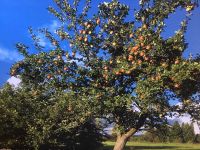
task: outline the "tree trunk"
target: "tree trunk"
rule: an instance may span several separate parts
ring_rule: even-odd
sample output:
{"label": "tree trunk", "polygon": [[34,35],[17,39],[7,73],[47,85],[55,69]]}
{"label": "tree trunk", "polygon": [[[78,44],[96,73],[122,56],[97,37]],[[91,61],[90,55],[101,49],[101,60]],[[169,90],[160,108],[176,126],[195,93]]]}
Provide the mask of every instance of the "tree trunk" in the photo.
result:
{"label": "tree trunk", "polygon": [[119,136],[118,135],[117,140],[116,142],[113,150],[123,150],[124,149],[126,144],[128,140],[128,138],[126,138],[123,136]]}
{"label": "tree trunk", "polygon": [[116,142],[113,150],[124,150],[124,149],[129,138],[137,132],[138,131],[134,128],[130,129],[127,133],[122,134],[118,134],[117,137],[117,141]]}

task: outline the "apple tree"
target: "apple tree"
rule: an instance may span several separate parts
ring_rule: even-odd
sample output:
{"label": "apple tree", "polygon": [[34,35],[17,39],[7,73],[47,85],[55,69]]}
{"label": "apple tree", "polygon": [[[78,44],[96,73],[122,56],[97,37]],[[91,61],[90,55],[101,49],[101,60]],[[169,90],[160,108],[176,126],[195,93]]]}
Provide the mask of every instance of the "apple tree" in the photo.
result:
{"label": "apple tree", "polygon": [[[65,123],[65,128],[72,128],[86,121],[90,118],[101,118],[114,125],[115,132],[117,133],[117,139],[114,150],[122,150],[125,146],[128,139],[138,131],[150,127],[159,125],[167,121],[166,116],[171,116],[176,112],[177,114],[188,113],[198,118],[197,105],[199,101],[194,98],[198,94],[200,87],[200,63],[191,58],[184,58],[183,53],[187,48],[187,44],[185,40],[185,35],[192,10],[198,7],[198,1],[192,0],[139,0],[139,7],[135,12],[134,16],[130,14],[131,11],[128,5],[123,4],[116,0],[109,2],[99,3],[97,12],[91,15],[90,8],[97,7],[91,5],[91,0],[86,0],[82,10],[81,0],[68,1],[70,0],[54,0],[56,5],[47,9],[62,23],[55,33],[51,33],[48,29],[40,29],[39,32],[44,34],[49,41],[52,47],[42,47],[36,33],[30,29],[35,47],[38,51],[33,53],[33,50],[21,43],[17,44],[18,51],[23,54],[24,58],[23,60],[14,64],[11,70],[11,75],[19,76],[24,84],[31,87],[33,91],[40,87],[45,87],[47,91],[53,94],[57,91],[61,91],[66,94],[73,93],[72,98],[66,111],[72,111],[77,114],[70,121]],[[185,18],[180,22],[180,26],[173,36],[169,37],[162,37],[166,27],[166,22],[169,16],[179,9],[183,10],[185,14]],[[66,49],[66,45],[70,45],[70,49]],[[178,101],[182,105],[174,105]]]}

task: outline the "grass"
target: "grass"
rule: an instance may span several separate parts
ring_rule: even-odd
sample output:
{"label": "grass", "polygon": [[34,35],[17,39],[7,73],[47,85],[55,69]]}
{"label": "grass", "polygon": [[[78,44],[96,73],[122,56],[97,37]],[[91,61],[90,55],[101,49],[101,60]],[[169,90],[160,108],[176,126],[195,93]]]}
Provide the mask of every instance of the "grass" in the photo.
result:
{"label": "grass", "polygon": [[[126,146],[125,150],[164,150],[162,149],[167,150],[200,150],[200,144],[193,144],[189,143],[185,144],[177,143],[144,143],[132,142],[128,142]],[[104,150],[112,150],[115,143],[116,142],[112,142],[108,141],[103,143],[105,145],[103,149]]]}

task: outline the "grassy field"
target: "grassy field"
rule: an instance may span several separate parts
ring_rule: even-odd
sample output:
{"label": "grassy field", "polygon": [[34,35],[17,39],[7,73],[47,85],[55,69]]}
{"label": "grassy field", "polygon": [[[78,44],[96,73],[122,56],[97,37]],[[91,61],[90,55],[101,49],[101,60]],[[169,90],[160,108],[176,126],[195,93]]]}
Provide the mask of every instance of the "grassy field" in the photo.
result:
{"label": "grassy field", "polygon": [[[173,143],[140,143],[132,142],[128,142],[125,150],[163,150],[161,149],[168,150],[185,150],[183,149],[190,150],[200,150],[200,144],[189,144],[191,143],[187,144]],[[103,150],[112,150],[113,146],[114,146],[114,142],[104,142],[105,147],[104,148]]]}

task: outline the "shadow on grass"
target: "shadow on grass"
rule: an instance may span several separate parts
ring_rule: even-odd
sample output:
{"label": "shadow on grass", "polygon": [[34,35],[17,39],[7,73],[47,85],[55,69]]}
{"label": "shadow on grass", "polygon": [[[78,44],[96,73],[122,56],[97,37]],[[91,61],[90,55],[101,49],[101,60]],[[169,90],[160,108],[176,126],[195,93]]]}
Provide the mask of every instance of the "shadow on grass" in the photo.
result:
{"label": "shadow on grass", "polygon": [[[151,149],[151,150],[155,149],[153,150],[162,149],[167,149],[168,150],[172,149],[176,149],[179,147],[173,146],[126,146],[125,150],[146,150]],[[106,146],[101,150],[113,150],[113,146]]]}

